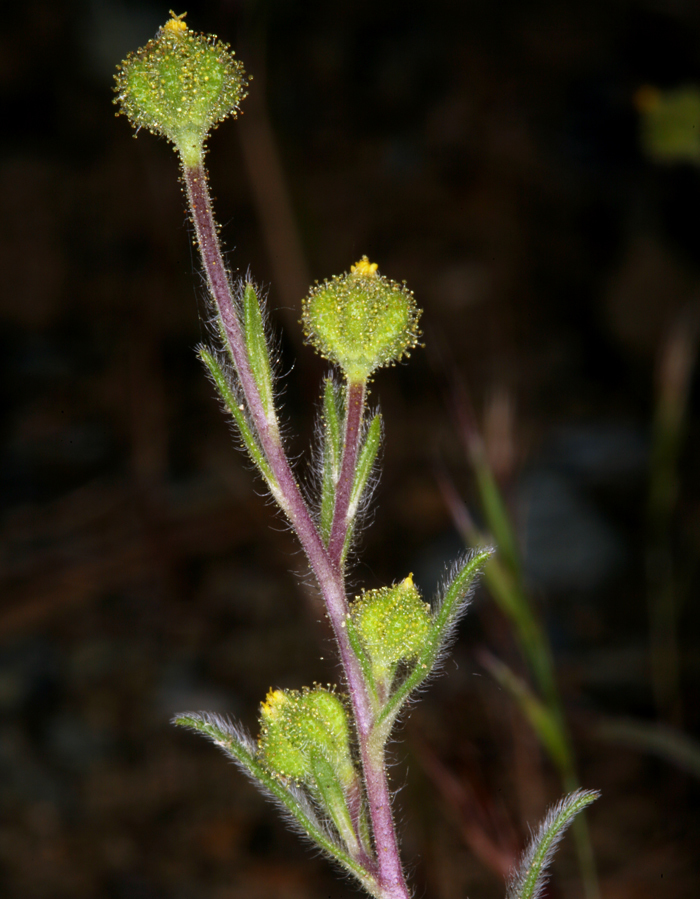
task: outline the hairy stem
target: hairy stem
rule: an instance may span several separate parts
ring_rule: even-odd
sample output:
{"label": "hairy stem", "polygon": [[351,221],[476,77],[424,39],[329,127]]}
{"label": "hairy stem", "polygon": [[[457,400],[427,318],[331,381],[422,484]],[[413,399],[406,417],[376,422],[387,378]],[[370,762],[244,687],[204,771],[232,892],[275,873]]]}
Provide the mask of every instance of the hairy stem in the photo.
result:
{"label": "hairy stem", "polygon": [[331,560],[336,567],[342,568],[343,555],[349,524],[348,515],[355,476],[364,415],[366,388],[366,381],[349,382],[346,395],[345,427],[340,475],[336,489],[334,515],[328,549]]}
{"label": "hairy stem", "polygon": [[277,498],[299,539],[320,587],[338,646],[356,724],[371,822],[376,846],[378,877],[383,899],[408,899],[409,895],[402,869],[391,808],[391,798],[385,769],[383,747],[373,739],[375,724],[372,703],[358,660],[353,651],[346,631],[347,601],[344,580],[340,563],[347,525],[346,518],[353,481],[364,406],[365,383],[349,386],[346,419],[346,436],[339,488],[347,481],[346,499],[336,502],[333,531],[338,517],[336,562],[326,549],[295,479],[280,438],[274,409],[267,413],[252,371],[240,322],[220,247],[203,165],[192,166],[182,165],[189,204],[209,287],[217,309],[234,363],[247,409],[280,494]]}

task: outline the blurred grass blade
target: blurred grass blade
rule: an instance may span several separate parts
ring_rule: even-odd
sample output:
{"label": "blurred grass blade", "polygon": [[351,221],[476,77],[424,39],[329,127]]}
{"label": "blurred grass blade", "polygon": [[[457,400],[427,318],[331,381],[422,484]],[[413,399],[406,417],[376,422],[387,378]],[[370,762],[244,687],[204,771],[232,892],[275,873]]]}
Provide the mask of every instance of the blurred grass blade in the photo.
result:
{"label": "blurred grass blade", "polygon": [[496,682],[509,693],[533,728],[541,744],[561,774],[568,775],[572,769],[572,756],[564,731],[558,718],[532,690],[529,685],[504,663],[488,653],[482,652],[479,658]]}
{"label": "blurred grass blade", "polygon": [[[534,611],[523,587],[520,572],[509,568],[501,557],[499,545],[497,551],[489,560],[484,569],[484,579],[489,590],[498,607],[509,620],[513,628],[521,651],[531,670],[538,687],[549,705],[558,709],[560,704],[552,658],[548,639]],[[486,541],[484,536],[477,528],[448,476],[442,471],[439,475],[440,487],[455,524],[467,546],[483,545]]]}
{"label": "blurred grass blade", "polygon": [[627,720],[607,721],[597,729],[597,735],[602,739],[655,755],[680,768],[700,780],[700,743],[690,737],[686,734],[662,723]]}
{"label": "blurred grass blade", "polygon": [[679,578],[675,562],[672,538],[673,518],[679,491],[679,459],[687,428],[688,407],[692,376],[697,357],[700,334],[700,305],[696,302],[685,307],[675,319],[660,348],[656,365],[656,388],[649,470],[649,489],[647,509],[647,592],[652,689],[658,714],[678,725],[682,719],[680,668],[680,653],[678,644]]}

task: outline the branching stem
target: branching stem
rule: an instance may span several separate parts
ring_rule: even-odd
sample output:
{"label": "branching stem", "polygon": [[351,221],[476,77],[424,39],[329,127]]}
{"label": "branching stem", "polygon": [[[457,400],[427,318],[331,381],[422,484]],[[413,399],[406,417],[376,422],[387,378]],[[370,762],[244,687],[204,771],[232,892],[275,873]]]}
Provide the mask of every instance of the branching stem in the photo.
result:
{"label": "branching stem", "polygon": [[347,517],[363,420],[365,392],[364,382],[350,384],[348,389],[344,448],[329,550],[325,547],[295,478],[280,438],[274,410],[266,411],[252,372],[238,312],[221,251],[203,165],[182,165],[190,209],[210,290],[215,303],[236,370],[247,409],[279,492],[279,501],[302,545],[320,588],[337,643],[355,719],[368,803],[377,856],[377,875],[382,899],[408,899],[409,894],[402,870],[391,807],[391,797],[386,774],[383,742],[375,738],[375,717],[371,699],[357,658],[351,647],[346,628],[348,606],[342,569],[342,553],[348,526]]}

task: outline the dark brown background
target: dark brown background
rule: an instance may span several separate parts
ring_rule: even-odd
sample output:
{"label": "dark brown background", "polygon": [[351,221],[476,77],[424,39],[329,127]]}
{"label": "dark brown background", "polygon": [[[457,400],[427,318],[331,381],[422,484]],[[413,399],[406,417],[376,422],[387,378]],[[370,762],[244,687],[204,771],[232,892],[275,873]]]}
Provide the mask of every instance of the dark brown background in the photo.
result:
{"label": "dark brown background", "polygon": [[[590,2],[269,2],[189,3],[189,24],[229,39],[254,76],[244,118],[224,124],[211,140],[211,181],[232,267],[266,284],[278,329],[292,452],[301,455],[311,440],[322,366],[299,338],[299,302],[310,280],[341,272],[366,252],[388,276],[407,280],[422,305],[426,347],[405,366],[379,376],[372,391],[384,410],[387,440],[376,512],[362,539],[356,584],[374,587],[413,572],[428,593],[461,546],[435,480],[439,459],[478,517],[473,484],[449,399],[456,372],[464,380],[519,525],[532,590],[551,636],[585,785],[604,791],[590,818],[605,899],[696,895],[698,783],[667,761],[596,737],[602,719],[656,717],[649,683],[644,558],[648,452],[655,358],[677,315],[698,293],[700,173],[689,164],[663,168],[643,157],[633,96],[643,83],[667,88],[700,80],[700,17],[695,3]],[[0,38],[0,238],[2,394],[0,676],[0,879],[3,895],[20,899],[246,899],[343,896],[354,892],[285,830],[276,814],[211,746],[168,725],[173,712],[199,708],[231,713],[255,730],[257,705],[270,685],[289,687],[337,678],[325,623],[292,537],[272,511],[240,454],[194,355],[207,313],[173,153],[146,133],[135,141],[111,105],[111,73],[119,59],[153,35],[168,9],[138,2],[28,2],[4,7]],[[482,831],[512,852],[562,789],[507,697],[497,690],[477,661],[483,647],[519,665],[509,632],[482,591],[460,633],[455,655],[402,730],[393,751],[404,849],[420,896],[452,899],[502,896],[502,881],[471,851]],[[693,389],[681,459],[682,486],[671,537],[686,596],[681,618],[683,730],[698,733],[697,555],[700,541],[698,395]],[[581,895],[570,840],[557,861],[552,895]]]}

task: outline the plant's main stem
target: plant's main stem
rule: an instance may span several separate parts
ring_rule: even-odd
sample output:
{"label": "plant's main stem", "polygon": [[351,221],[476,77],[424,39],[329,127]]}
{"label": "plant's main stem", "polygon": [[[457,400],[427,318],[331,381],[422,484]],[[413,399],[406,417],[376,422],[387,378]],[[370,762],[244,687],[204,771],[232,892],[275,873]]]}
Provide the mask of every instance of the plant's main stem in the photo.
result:
{"label": "plant's main stem", "polygon": [[350,645],[345,626],[348,606],[341,563],[343,545],[347,531],[347,513],[357,455],[364,404],[364,384],[349,385],[346,414],[346,438],[338,490],[343,483],[341,503],[337,498],[332,533],[336,533],[337,518],[336,562],[325,547],[295,479],[280,438],[274,411],[272,420],[267,416],[250,364],[245,341],[220,247],[203,164],[191,166],[183,164],[183,172],[190,209],[210,290],[222,322],[247,408],[281,496],[280,504],[297,534],[319,584],[337,643],[355,719],[377,858],[377,877],[382,899],[410,899],[402,868],[391,807],[391,796],[386,775],[383,746],[374,739],[375,726],[374,713],[359,663]]}

